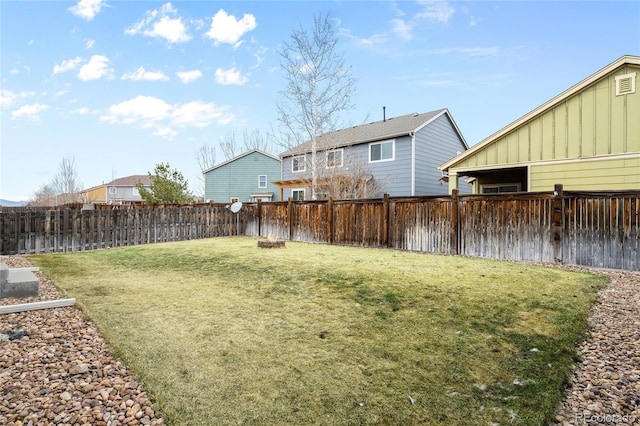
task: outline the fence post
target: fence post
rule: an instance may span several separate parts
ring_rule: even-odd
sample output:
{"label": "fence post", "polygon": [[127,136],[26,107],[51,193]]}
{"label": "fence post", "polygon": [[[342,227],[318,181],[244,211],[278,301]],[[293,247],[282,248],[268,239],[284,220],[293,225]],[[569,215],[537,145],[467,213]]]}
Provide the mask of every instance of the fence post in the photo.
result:
{"label": "fence post", "polygon": [[4,216],[3,212],[0,211],[0,254],[4,254],[5,235],[4,220]]}
{"label": "fence post", "polygon": [[564,216],[563,184],[554,184],[554,191],[553,208],[552,217],[552,235],[553,257],[555,262],[559,263],[563,263],[563,238]]}
{"label": "fence post", "polygon": [[328,243],[331,244],[333,243],[333,225],[334,227],[333,220],[333,197],[331,196],[328,201],[327,206],[327,227],[328,239]]}
{"label": "fence post", "polygon": [[385,193],[383,197],[383,213],[382,234],[383,232],[382,239],[382,246],[390,246],[389,241],[389,225],[390,203],[390,198],[388,193]]}
{"label": "fence post", "polygon": [[257,231],[258,237],[261,237],[261,225],[262,219],[261,221],[262,215],[262,200],[259,198],[257,201],[257,219],[258,227]]}
{"label": "fence post", "polygon": [[289,240],[293,240],[293,231],[294,233],[293,226],[293,198],[289,196],[288,201],[288,216],[287,221],[288,219],[289,235]]}
{"label": "fence post", "polygon": [[451,196],[451,212],[450,235],[450,255],[459,255],[459,250],[458,246],[459,242],[458,236],[459,224],[459,210],[458,193],[458,189],[453,189]]}

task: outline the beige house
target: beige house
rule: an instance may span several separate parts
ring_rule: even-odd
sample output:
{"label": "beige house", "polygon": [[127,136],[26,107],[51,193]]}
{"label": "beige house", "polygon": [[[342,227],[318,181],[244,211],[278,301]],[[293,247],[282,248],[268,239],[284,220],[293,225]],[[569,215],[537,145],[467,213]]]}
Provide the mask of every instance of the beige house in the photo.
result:
{"label": "beige house", "polygon": [[460,177],[467,176],[472,183],[474,193],[522,192],[552,191],[555,183],[563,184],[565,190],[640,190],[640,89],[637,84],[640,67],[640,56],[624,56],[619,59],[452,159],[441,165],[440,169],[449,183],[449,192],[458,188]]}

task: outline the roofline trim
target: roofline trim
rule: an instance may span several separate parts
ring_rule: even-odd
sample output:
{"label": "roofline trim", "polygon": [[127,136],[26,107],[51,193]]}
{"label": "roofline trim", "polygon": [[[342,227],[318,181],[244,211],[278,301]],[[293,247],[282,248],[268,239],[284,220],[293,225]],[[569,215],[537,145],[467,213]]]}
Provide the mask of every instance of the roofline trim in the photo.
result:
{"label": "roofline trim", "polygon": [[530,120],[555,106],[564,100],[577,93],[625,64],[636,65],[640,65],[640,56],[625,55],[606,66],[543,104],[506,126],[494,133],[466,151],[438,167],[441,171],[446,171],[454,165],[469,157],[508,133]]}
{"label": "roofline trim", "polygon": [[223,166],[253,153],[259,153],[278,161],[282,160],[278,157],[258,149],[253,149],[244,153],[243,153],[223,162],[213,166],[201,172],[205,174],[213,170]]}

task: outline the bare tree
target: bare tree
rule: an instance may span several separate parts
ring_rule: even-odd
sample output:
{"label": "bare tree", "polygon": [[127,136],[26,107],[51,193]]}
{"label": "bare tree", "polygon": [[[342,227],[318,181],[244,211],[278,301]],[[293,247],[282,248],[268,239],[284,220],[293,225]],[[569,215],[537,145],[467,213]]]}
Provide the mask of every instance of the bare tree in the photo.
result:
{"label": "bare tree", "polygon": [[322,157],[318,160],[319,170],[317,185],[317,199],[349,199],[372,198],[380,197],[383,193],[387,185],[389,178],[375,179],[372,174],[366,162],[347,148],[341,150],[342,154],[339,159]]}
{"label": "bare tree", "polygon": [[52,206],[56,205],[56,192],[51,184],[44,184],[37,190],[36,190],[28,204],[29,206],[40,207]]}
{"label": "bare tree", "polygon": [[204,144],[196,151],[195,156],[198,163],[201,173],[199,176],[196,191],[196,195],[200,196],[204,196],[205,190],[205,185],[204,172],[212,167],[216,164],[216,152],[215,147],[208,146]]}
{"label": "bare tree", "polygon": [[254,129],[251,131],[244,130],[243,135],[243,146],[246,152],[255,149],[268,153],[274,153],[275,150],[268,133],[266,135],[262,133],[259,129]]}
{"label": "bare tree", "polygon": [[356,80],[351,74],[351,67],[346,65],[342,54],[337,51],[337,35],[328,15],[314,15],[313,28],[310,33],[302,27],[292,33],[290,42],[284,42],[279,52],[281,57],[281,66],[285,73],[285,88],[281,91],[282,101],[277,104],[278,120],[285,136],[283,138],[289,146],[293,140],[298,144],[311,140],[311,197],[316,200],[316,187],[318,175],[317,152],[317,136],[336,129],[340,113],[354,108],[351,99],[355,92]]}
{"label": "bare tree", "polygon": [[57,196],[57,200],[56,205],[82,202],[82,184],[78,181],[74,157],[70,156],[66,156],[61,161],[58,172],[55,176],[51,185],[53,188]]}
{"label": "bare tree", "polygon": [[269,153],[273,153],[274,147],[269,137],[271,136],[263,134],[259,129],[255,129],[251,131],[245,130],[242,135],[242,143],[240,144],[237,139],[235,132],[231,132],[224,135],[220,140],[220,145],[226,161],[244,152],[256,149]]}
{"label": "bare tree", "polygon": [[234,132],[230,132],[221,137],[219,143],[225,160],[228,160],[234,157],[239,153],[239,149],[236,138]]}

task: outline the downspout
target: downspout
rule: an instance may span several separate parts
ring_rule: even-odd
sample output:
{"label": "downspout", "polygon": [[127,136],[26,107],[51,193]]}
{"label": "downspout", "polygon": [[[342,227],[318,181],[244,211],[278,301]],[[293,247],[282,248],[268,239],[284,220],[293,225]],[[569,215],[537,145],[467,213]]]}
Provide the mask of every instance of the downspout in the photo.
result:
{"label": "downspout", "polygon": [[415,196],[415,192],[416,170],[416,145],[415,134],[413,131],[408,134],[411,138],[411,173],[410,192],[410,196]]}

